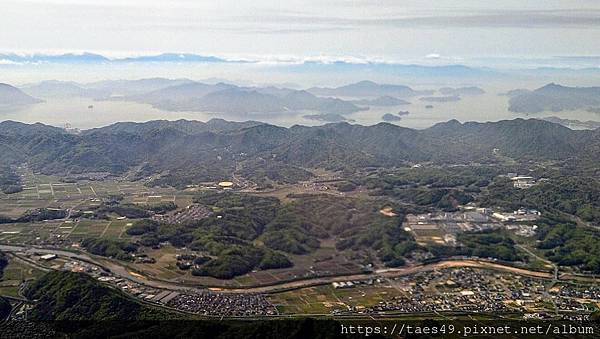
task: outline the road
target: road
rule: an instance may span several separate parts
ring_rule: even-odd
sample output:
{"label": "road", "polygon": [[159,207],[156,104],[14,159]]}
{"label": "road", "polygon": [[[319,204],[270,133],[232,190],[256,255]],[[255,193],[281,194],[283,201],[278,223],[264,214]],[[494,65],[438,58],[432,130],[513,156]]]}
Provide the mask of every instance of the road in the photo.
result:
{"label": "road", "polygon": [[[555,278],[554,273],[535,271],[506,265],[481,259],[453,259],[430,264],[409,266],[408,267],[379,269],[371,273],[354,274],[331,277],[320,277],[284,282],[266,286],[259,286],[243,288],[239,287],[231,288],[232,287],[210,288],[210,290],[225,293],[261,293],[268,294],[314,286],[329,284],[335,282],[354,280],[365,280],[380,277],[393,278],[423,272],[448,268],[466,267],[487,269],[512,273],[520,275],[551,280]],[[53,253],[59,256],[92,263],[110,271],[115,276],[133,281],[150,287],[178,291],[206,291],[206,287],[197,287],[150,279],[144,276],[131,271],[127,268],[112,260],[88,254],[45,248],[29,248],[21,246],[0,245],[0,250],[7,252],[24,252]],[[587,281],[600,281],[596,277],[571,275],[568,279]]]}
{"label": "road", "polygon": [[489,269],[510,272],[521,275],[548,279],[552,279],[553,275],[551,273],[534,271],[504,265],[481,260],[462,259],[464,260],[448,260],[426,265],[419,265],[397,268],[380,269],[372,273],[357,274],[331,277],[323,277],[306,279],[267,286],[246,288],[212,289],[224,292],[243,293],[243,292],[264,293],[271,293],[308,287],[328,284],[335,282],[372,279],[379,277],[393,278],[417,273],[449,268],[467,267]]}
{"label": "road", "polygon": [[179,291],[194,290],[199,290],[201,289],[161,281],[149,280],[143,276],[130,271],[125,267],[107,259],[92,255],[82,253],[78,253],[55,249],[33,247],[29,247],[9,245],[0,245],[0,251],[9,252],[19,252],[23,253],[28,252],[33,252],[45,254],[49,253],[58,255],[58,256],[91,263],[101,267],[111,272],[113,275],[152,287]]}

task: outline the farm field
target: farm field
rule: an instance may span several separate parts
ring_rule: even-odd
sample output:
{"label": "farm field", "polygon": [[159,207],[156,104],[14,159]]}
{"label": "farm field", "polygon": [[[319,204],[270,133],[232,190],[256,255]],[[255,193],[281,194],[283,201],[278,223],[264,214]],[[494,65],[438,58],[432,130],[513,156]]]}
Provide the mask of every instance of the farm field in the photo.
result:
{"label": "farm field", "polygon": [[190,203],[192,195],[187,192],[178,191],[171,188],[148,188],[140,182],[131,182],[110,180],[96,181],[85,180],[74,182],[62,182],[59,177],[37,174],[27,170],[20,173],[24,191],[8,195],[0,192],[0,214],[15,218],[20,216],[28,210],[39,208],[75,208],[84,209],[89,206],[99,205],[98,199],[114,195],[123,196],[125,201],[135,203],[143,203],[147,204],[163,202]]}
{"label": "farm field", "polygon": [[3,277],[0,281],[0,295],[15,297],[19,297],[19,292],[18,294],[19,286],[22,281],[39,278],[46,272],[26,264],[18,260],[10,259],[8,265],[4,269]]}
{"label": "farm field", "polygon": [[[101,199],[111,196],[122,196],[124,202],[139,204],[152,204],[170,202],[174,202],[179,206],[186,206],[192,203],[193,193],[167,188],[149,188],[138,182],[111,181],[113,180],[95,181],[61,182],[58,177],[37,174],[25,169],[20,174],[24,189],[20,192],[8,195],[0,192],[0,214],[15,219],[32,210],[46,208],[87,211],[101,205]],[[77,242],[86,237],[103,237],[113,239],[126,239],[131,237],[125,233],[127,227],[131,226],[134,220],[119,220],[116,215],[107,220],[61,220],[21,223],[0,224],[0,242],[33,244],[51,240],[66,239],[70,242]]]}
{"label": "farm field", "polygon": [[328,314],[335,309],[354,309],[359,311],[365,307],[373,306],[382,301],[389,300],[395,296],[404,295],[406,294],[391,282],[385,281],[384,283],[373,286],[364,286],[348,289],[336,289],[329,285],[318,286],[297,290],[269,295],[269,300],[277,307],[278,311],[284,314]]}

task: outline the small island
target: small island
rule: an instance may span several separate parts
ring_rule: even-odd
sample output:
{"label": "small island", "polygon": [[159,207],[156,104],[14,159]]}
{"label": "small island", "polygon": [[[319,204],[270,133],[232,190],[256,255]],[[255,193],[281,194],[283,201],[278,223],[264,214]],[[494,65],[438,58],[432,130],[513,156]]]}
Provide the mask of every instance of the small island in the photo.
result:
{"label": "small island", "polygon": [[394,122],[402,120],[402,118],[401,117],[390,113],[386,113],[380,118],[384,121],[389,122]]}
{"label": "small island", "polygon": [[345,117],[339,114],[313,114],[311,115],[304,115],[303,118],[305,119],[317,121],[328,122],[334,123],[337,122],[352,122],[355,120],[345,118]]}

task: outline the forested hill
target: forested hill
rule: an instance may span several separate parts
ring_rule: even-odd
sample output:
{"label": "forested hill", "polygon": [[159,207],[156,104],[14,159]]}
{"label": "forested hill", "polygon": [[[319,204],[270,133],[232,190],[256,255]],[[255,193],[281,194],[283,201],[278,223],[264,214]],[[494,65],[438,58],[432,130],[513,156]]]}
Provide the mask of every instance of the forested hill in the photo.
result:
{"label": "forested hill", "polygon": [[126,296],[121,292],[101,284],[86,274],[58,271],[52,271],[35,282],[25,290],[25,296],[36,303],[30,314],[31,320],[141,320],[178,318],[184,318],[184,316],[144,305]]}
{"label": "forested hill", "polygon": [[86,134],[101,133],[105,134],[126,133],[141,135],[154,131],[164,129],[173,129],[186,134],[198,134],[204,132],[223,132],[256,126],[263,123],[255,121],[236,122],[232,122],[221,119],[212,119],[206,123],[199,121],[179,120],[175,121],[159,120],[150,121],[145,123],[123,122],[116,123],[102,128],[91,129],[83,132]]}
{"label": "forested hill", "polygon": [[[58,174],[105,171],[117,174],[143,164],[146,175],[168,170],[172,173],[183,172],[197,180],[216,180],[227,177],[238,162],[245,161],[265,167],[274,166],[303,167],[322,167],[332,169],[344,169],[368,166],[390,166],[429,161],[438,163],[459,164],[474,162],[495,162],[500,155],[522,160],[536,160],[597,159],[600,154],[600,131],[576,131],[547,121],[516,119],[489,123],[460,123],[454,120],[423,130],[415,130],[384,123],[371,126],[352,125],[347,123],[330,124],[317,127],[297,126],[286,128],[255,122],[239,123],[213,119],[207,123],[195,121],[155,121],[144,123],[119,123],[74,135],[57,128],[39,124],[29,125],[7,121],[0,123],[0,149],[3,155],[0,160],[0,165],[18,164],[27,161],[35,170]],[[193,173],[202,173],[201,178]]]}
{"label": "forested hill", "polygon": [[[121,292],[104,285],[85,274],[61,271],[51,271],[35,282],[25,290],[25,296],[33,301],[35,305],[28,313],[29,327],[26,331],[39,326],[52,337],[98,338],[121,337],[134,338],[187,337],[208,338],[276,338],[282,333],[289,333],[291,338],[339,338],[339,323],[329,320],[298,319],[264,322],[240,321],[202,318],[198,316],[179,313],[139,303]],[[9,337],[24,337],[19,328],[10,328]],[[0,313],[3,301],[0,297]]]}

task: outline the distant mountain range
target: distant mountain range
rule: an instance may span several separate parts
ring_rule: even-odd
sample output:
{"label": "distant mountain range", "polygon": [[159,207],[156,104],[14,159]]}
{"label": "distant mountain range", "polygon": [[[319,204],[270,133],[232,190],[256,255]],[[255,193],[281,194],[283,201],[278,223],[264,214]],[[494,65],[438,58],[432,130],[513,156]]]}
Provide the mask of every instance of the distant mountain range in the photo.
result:
{"label": "distant mountain range", "polygon": [[21,87],[21,90],[32,96],[42,98],[70,98],[74,97],[97,98],[104,98],[110,95],[110,91],[104,91],[100,89],[86,88],[83,87],[77,83],[73,82],[67,82],[51,80],[49,81],[43,81],[39,83]]}
{"label": "distant mountain range", "polygon": [[7,84],[0,83],[0,107],[9,107],[26,105],[38,103],[42,101],[24,93],[24,92],[17,88]]}
{"label": "distant mountain range", "polygon": [[[396,106],[410,103],[397,97],[407,97],[430,94],[434,91],[417,91],[407,86],[380,84],[369,81],[364,81],[336,88],[300,90],[270,86],[266,87],[243,87],[227,83],[208,84],[185,79],[149,78],[151,79],[104,81],[86,84],[58,81],[49,81],[23,86],[22,90],[34,97],[47,98],[85,97],[97,100],[130,101],[149,104],[160,109],[172,111],[197,111],[246,116],[250,114],[274,114],[306,112],[343,115],[366,109],[370,106]],[[348,100],[337,98],[346,96],[366,98],[358,100]]]}
{"label": "distant mountain range", "polygon": [[454,164],[496,162],[498,154],[521,160],[574,160],[597,159],[600,154],[600,131],[575,131],[547,121],[516,119],[489,123],[460,123],[454,120],[422,130],[415,130],[384,123],[371,126],[352,125],[344,122],[316,127],[297,126],[286,128],[255,122],[240,123],[212,120],[206,123],[195,121],[154,121],[146,123],[119,123],[106,127],[84,131],[79,135],[70,134],[61,129],[40,124],[30,125],[13,122],[0,122],[0,148],[3,152],[0,165],[28,162],[36,171],[55,174],[107,171],[117,174],[139,167],[141,177],[167,172],[160,184],[183,185],[203,181],[228,179],[240,162],[263,159],[265,166],[322,167],[332,169],[349,169],[370,166],[395,166],[417,162],[428,162]]}
{"label": "distant mountain range", "polygon": [[[325,59],[321,61],[310,58],[306,60],[300,58],[291,60],[287,56],[280,61],[269,58],[270,63],[275,62],[280,70],[291,72],[305,71],[318,73],[329,72],[341,73],[361,71],[400,76],[429,77],[446,77],[450,78],[463,77],[475,77],[480,78],[500,75],[500,73],[489,69],[470,67],[462,65],[426,65],[404,64],[389,62],[363,60],[356,62],[342,58],[338,60]],[[0,60],[4,61],[0,67],[16,67],[26,65],[32,65],[36,66],[50,64],[79,65],[121,65],[145,63],[158,64],[260,64],[266,59],[259,58],[228,58],[187,53],[166,53],[155,55],[146,55],[110,58],[97,53],[37,54],[29,54],[25,55],[10,53],[0,54]]]}
{"label": "distant mountain range", "polygon": [[543,120],[562,125],[571,129],[582,129],[580,130],[588,129],[592,130],[600,128],[600,121],[583,121],[572,119],[565,119],[554,116],[548,117],[543,118]]}
{"label": "distant mountain range", "polygon": [[[393,84],[380,84],[366,80],[334,88],[314,87],[302,90],[271,86],[263,87],[245,87],[223,82],[213,83],[204,83],[186,79],[149,78],[137,80],[110,80],[84,84],[74,82],[56,81],[47,81],[23,86],[19,89],[6,84],[0,86],[0,103],[3,107],[39,103],[41,99],[81,97],[96,100],[127,101],[149,104],[157,108],[170,111],[194,111],[226,114],[247,119],[257,118],[263,115],[304,113],[312,119],[336,122],[349,120],[333,119],[334,115],[346,115],[373,107],[390,107],[411,104],[405,99],[416,97],[421,101],[429,103],[439,103],[459,101],[464,96],[484,95],[485,91],[477,87],[444,87],[438,90],[441,96],[435,96],[436,90],[416,90],[408,86]],[[511,90],[503,94],[509,97],[509,110],[518,113],[532,113],[581,109],[591,112],[600,112],[600,87],[568,87],[552,83],[532,91],[524,89]]]}
{"label": "distant mountain range", "polygon": [[591,111],[600,108],[600,87],[568,87],[552,83],[531,91],[523,90],[518,90],[509,92],[509,110],[513,112],[522,113],[537,113],[547,111],[558,112],[568,110],[586,109]]}
{"label": "distant mountain range", "polygon": [[[424,64],[402,63],[391,60],[372,60],[368,58],[344,57],[293,57],[285,56],[280,59],[271,55],[264,57],[259,56],[249,57],[224,57],[186,53],[166,53],[151,55],[112,57],[90,52],[84,53],[49,54],[30,54],[0,53],[0,68],[32,67],[37,68],[53,65],[69,65],[80,66],[84,65],[105,66],[124,66],[141,64],[152,65],[180,65],[184,64],[239,65],[250,64],[287,73],[311,73],[321,75],[325,77],[342,74],[351,75],[361,74],[365,77],[369,76],[402,77],[406,79],[461,79],[468,82],[486,79],[504,79],[543,78],[547,79],[578,78],[599,79],[600,69],[594,64],[595,58],[571,58],[565,65],[564,58],[539,59],[532,63],[525,59],[514,58],[497,63],[488,59],[489,67],[481,66],[481,61],[465,60],[463,64],[445,64],[440,59],[440,64],[431,64],[432,60],[423,60]],[[552,67],[536,67],[536,65],[555,65]],[[513,65],[512,69],[506,67],[506,63]],[[463,96],[468,94],[448,93]]]}
{"label": "distant mountain range", "polygon": [[143,94],[121,98],[127,100],[150,104],[161,109],[176,111],[202,111],[235,114],[250,114],[254,113],[265,114],[308,111],[312,111],[333,114],[346,114],[356,112],[363,109],[350,102],[335,98],[324,98],[318,97],[306,91],[271,87],[262,88],[258,87],[240,87],[230,84],[220,83],[213,85],[198,83],[188,83],[180,85],[169,87]]}
{"label": "distant mountain range", "polygon": [[120,58],[109,58],[99,54],[91,53],[68,53],[66,54],[31,54],[27,55],[13,54],[0,54],[0,59],[7,60],[17,63],[70,63],[79,64],[102,63],[121,63],[144,62],[175,62],[179,63],[186,62],[200,62],[204,63],[225,62],[229,62],[228,60],[211,56],[204,56],[192,54],[167,53],[156,55],[141,56]]}
{"label": "distant mountain range", "polygon": [[122,98],[126,96],[130,96],[143,94],[173,86],[196,83],[193,80],[184,79],[147,78],[149,79],[131,80],[108,80],[84,84],[73,82],[51,80],[22,86],[21,89],[25,92],[33,96],[45,98],[57,98],[84,97],[99,100],[108,100],[112,97],[117,97]]}
{"label": "distant mountain range", "polygon": [[183,79],[171,79],[154,77],[156,78],[150,78],[135,80],[108,80],[85,84],[81,85],[81,86],[86,88],[108,92],[113,96],[127,96],[148,93],[148,92],[160,90],[169,87],[196,83],[189,79],[181,78]]}

